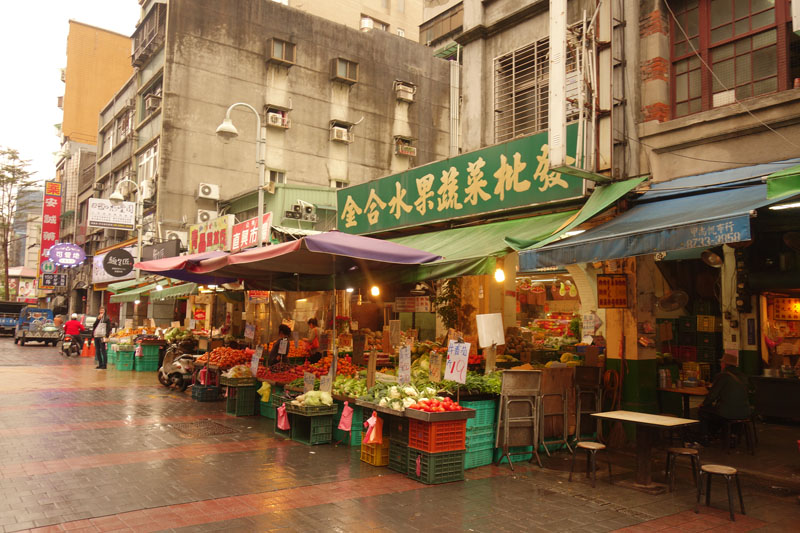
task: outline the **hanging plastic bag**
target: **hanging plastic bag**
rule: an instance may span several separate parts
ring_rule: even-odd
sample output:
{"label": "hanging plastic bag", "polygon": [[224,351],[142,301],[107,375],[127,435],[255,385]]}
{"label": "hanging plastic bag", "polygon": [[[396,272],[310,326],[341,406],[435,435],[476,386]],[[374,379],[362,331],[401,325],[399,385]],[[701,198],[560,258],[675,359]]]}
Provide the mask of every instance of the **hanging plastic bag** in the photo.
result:
{"label": "hanging plastic bag", "polygon": [[377,412],[373,411],[372,416],[367,420],[369,427],[363,441],[368,444],[382,444],[382,436],[383,420],[377,416]]}
{"label": "hanging plastic bag", "polygon": [[287,431],[291,429],[289,422],[288,414],[286,413],[285,404],[283,404],[277,408],[277,428],[283,431]]}
{"label": "hanging plastic bag", "polygon": [[338,425],[338,429],[344,431],[350,432],[352,428],[352,424],[353,408],[349,407],[349,402],[345,401],[344,404],[340,420]]}
{"label": "hanging plastic bag", "polygon": [[257,392],[261,397],[261,402],[269,402],[271,394],[271,386],[269,382],[264,382],[260,388]]}
{"label": "hanging plastic bag", "polygon": [[200,384],[204,386],[208,385],[208,377],[207,375],[208,373],[206,368],[202,368],[198,373],[198,380]]}

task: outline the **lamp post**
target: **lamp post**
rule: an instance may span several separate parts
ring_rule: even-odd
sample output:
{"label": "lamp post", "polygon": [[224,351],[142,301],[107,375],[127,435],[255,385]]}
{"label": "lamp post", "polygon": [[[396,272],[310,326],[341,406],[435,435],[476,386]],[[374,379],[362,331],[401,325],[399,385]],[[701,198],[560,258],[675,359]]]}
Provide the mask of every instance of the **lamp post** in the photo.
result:
{"label": "lamp post", "polygon": [[[124,200],[124,196],[121,191],[121,185],[127,182],[131,184],[135,187],[136,197],[136,224],[135,222],[137,233],[137,261],[142,261],[142,231],[143,205],[140,193],[140,188],[138,184],[129,178],[125,178],[117,184],[114,191],[109,197],[110,202],[114,205],[120,205]],[[139,278],[141,274],[141,271],[137,269],[136,277]]]}
{"label": "lamp post", "polygon": [[231,119],[231,111],[237,107],[243,107],[248,109],[253,112],[256,118],[257,131],[256,136],[256,160],[259,170],[258,197],[257,219],[258,247],[263,247],[263,226],[264,196],[265,176],[266,172],[265,159],[266,137],[262,134],[260,114],[254,107],[246,103],[233,103],[227,110],[225,118],[221,124],[216,128],[216,133],[223,141],[227,142],[238,136],[238,132]]}

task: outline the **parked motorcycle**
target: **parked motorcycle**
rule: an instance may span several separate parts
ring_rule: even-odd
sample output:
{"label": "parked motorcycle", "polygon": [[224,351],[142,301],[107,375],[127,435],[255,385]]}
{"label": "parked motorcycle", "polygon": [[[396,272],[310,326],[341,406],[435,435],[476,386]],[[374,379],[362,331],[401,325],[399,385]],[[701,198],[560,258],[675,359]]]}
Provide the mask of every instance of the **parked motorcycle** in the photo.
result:
{"label": "parked motorcycle", "polygon": [[58,344],[60,353],[64,356],[67,357],[75,356],[76,357],[80,356],[81,350],[81,341],[80,336],[75,336],[66,334],[62,331],[59,338]]}
{"label": "parked motorcycle", "polygon": [[178,347],[173,345],[168,348],[164,357],[162,365],[159,369],[158,374],[158,379],[161,384],[169,388],[175,388],[180,391],[185,391],[188,386],[191,382],[194,369],[194,356],[190,354],[184,354]]}

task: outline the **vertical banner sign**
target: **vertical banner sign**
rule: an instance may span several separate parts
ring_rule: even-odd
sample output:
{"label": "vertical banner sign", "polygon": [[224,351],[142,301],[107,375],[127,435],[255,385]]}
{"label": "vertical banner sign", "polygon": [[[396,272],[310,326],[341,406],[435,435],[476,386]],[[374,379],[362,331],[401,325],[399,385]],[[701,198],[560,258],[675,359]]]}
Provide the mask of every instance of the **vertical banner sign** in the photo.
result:
{"label": "vertical banner sign", "polygon": [[469,343],[450,340],[448,347],[446,369],[444,379],[455,381],[459,383],[465,383],[468,364],[468,357],[471,344]]}
{"label": "vertical banner sign", "polygon": [[398,382],[401,384],[408,384],[411,380],[411,372],[410,349],[407,344],[403,344],[399,350],[398,373]]}
{"label": "vertical banner sign", "polygon": [[59,240],[60,234],[60,220],[62,196],[62,184],[58,182],[48,181],[45,184],[42,213],[42,225],[40,243],[40,251],[38,271],[39,289],[54,289],[53,285],[44,285],[43,274],[54,274],[55,266],[49,259],[49,249]]}

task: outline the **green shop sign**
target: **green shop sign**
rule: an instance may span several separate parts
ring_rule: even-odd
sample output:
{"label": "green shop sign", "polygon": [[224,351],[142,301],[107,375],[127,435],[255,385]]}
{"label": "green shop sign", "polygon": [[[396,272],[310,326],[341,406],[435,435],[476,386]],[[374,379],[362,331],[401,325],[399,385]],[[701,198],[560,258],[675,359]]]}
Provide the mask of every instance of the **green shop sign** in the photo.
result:
{"label": "green shop sign", "polygon": [[[367,183],[337,190],[337,225],[339,230],[354,234],[361,234],[477,215],[579,198],[584,195],[584,183],[583,179],[550,170],[548,134],[544,132],[433,163]],[[577,124],[567,127],[567,149],[570,154],[576,153]]]}

